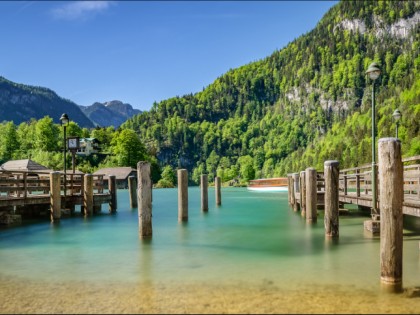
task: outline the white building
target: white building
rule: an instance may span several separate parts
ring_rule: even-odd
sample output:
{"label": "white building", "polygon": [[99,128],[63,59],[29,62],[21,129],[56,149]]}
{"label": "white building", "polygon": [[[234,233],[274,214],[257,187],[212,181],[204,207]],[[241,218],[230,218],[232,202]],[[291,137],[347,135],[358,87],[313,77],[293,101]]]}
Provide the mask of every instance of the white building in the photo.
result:
{"label": "white building", "polygon": [[77,151],[76,153],[77,155],[86,156],[90,156],[91,154],[95,154],[99,152],[99,141],[95,138],[80,138],[80,147]]}

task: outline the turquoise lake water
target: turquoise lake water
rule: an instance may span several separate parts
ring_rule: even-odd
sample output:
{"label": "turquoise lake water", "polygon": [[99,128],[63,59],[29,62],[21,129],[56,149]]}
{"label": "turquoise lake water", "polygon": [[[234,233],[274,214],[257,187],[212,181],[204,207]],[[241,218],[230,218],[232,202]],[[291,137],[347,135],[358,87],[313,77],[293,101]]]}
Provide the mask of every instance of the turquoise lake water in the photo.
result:
{"label": "turquoise lake water", "polygon": [[[80,217],[63,218],[59,224],[51,224],[48,220],[0,230],[0,274],[33,280],[64,281],[85,281],[96,283],[108,281],[125,283],[162,282],[207,282],[222,283],[241,282],[253,284],[268,282],[287,289],[315,284],[338,285],[355,289],[359,288],[377,290],[380,283],[380,238],[372,236],[363,229],[363,222],[371,217],[357,213],[340,217],[340,235],[338,241],[327,240],[324,235],[323,211],[319,211],[318,221],[314,224],[307,224],[301,216],[288,207],[287,192],[250,192],[243,188],[222,188],[222,206],[215,206],[214,189],[209,187],[209,212],[204,214],[200,209],[200,191],[198,187],[189,187],[189,219],[187,223],[177,222],[178,210],[177,189],[157,189],[153,191],[153,236],[151,241],[140,240],[138,232],[138,211],[129,207],[128,190],[119,190],[117,215],[108,215],[108,205],[103,205],[102,214],[87,218]],[[404,228],[403,269],[403,287],[420,287],[420,253],[419,248],[420,234],[417,219],[410,222],[416,226],[414,230]]]}

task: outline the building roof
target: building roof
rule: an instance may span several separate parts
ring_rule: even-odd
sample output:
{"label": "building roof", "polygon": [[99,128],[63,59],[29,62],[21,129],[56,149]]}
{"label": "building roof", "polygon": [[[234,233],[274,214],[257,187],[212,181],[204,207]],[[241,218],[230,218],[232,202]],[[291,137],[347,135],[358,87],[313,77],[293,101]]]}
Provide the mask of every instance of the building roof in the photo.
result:
{"label": "building roof", "polygon": [[127,179],[129,175],[133,172],[137,172],[137,170],[131,167],[114,167],[112,168],[104,168],[100,169],[93,173],[93,175],[101,175],[101,174],[105,175],[103,179],[107,179],[109,175],[115,175],[117,181],[118,180],[123,180]]}
{"label": "building roof", "polygon": [[6,162],[2,165],[0,167],[1,170],[16,171],[31,171],[36,172],[40,171],[45,172],[51,171],[50,169],[29,159],[24,159],[20,160],[13,160]]}

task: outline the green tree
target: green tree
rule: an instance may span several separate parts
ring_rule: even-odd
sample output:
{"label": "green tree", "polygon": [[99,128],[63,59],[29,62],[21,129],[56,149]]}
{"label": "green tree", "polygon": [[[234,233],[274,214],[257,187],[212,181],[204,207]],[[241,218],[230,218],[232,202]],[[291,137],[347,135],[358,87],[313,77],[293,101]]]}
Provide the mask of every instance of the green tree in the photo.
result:
{"label": "green tree", "polygon": [[130,166],[136,169],[138,161],[143,161],[147,159],[147,153],[145,147],[136,133],[132,130],[128,129],[124,129],[116,134],[113,138],[111,142],[112,147],[112,151],[115,155],[117,164],[119,166]]}

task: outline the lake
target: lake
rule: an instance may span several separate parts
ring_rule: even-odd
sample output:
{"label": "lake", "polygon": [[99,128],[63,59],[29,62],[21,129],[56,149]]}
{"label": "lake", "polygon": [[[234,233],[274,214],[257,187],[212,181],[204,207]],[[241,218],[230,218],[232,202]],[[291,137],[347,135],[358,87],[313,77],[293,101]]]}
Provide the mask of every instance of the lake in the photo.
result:
{"label": "lake", "polygon": [[418,218],[405,219],[403,258],[403,294],[384,294],[380,289],[380,237],[372,235],[363,229],[363,221],[370,219],[369,214],[350,209],[350,215],[340,216],[340,237],[335,242],[324,237],[323,211],[319,211],[317,223],[309,224],[298,214],[288,207],[287,192],[251,192],[244,188],[222,188],[222,206],[215,206],[214,188],[209,188],[209,212],[203,213],[200,209],[200,188],[189,187],[189,220],[185,223],[178,222],[177,189],[154,189],[153,194],[153,236],[151,240],[140,240],[138,232],[138,210],[129,208],[129,190],[118,190],[118,209],[115,215],[108,214],[107,204],[102,206],[102,214],[87,218],[80,217],[63,218],[59,224],[52,224],[48,221],[39,221],[0,230],[0,247],[1,313],[325,313],[417,313],[420,309],[420,231]]}

